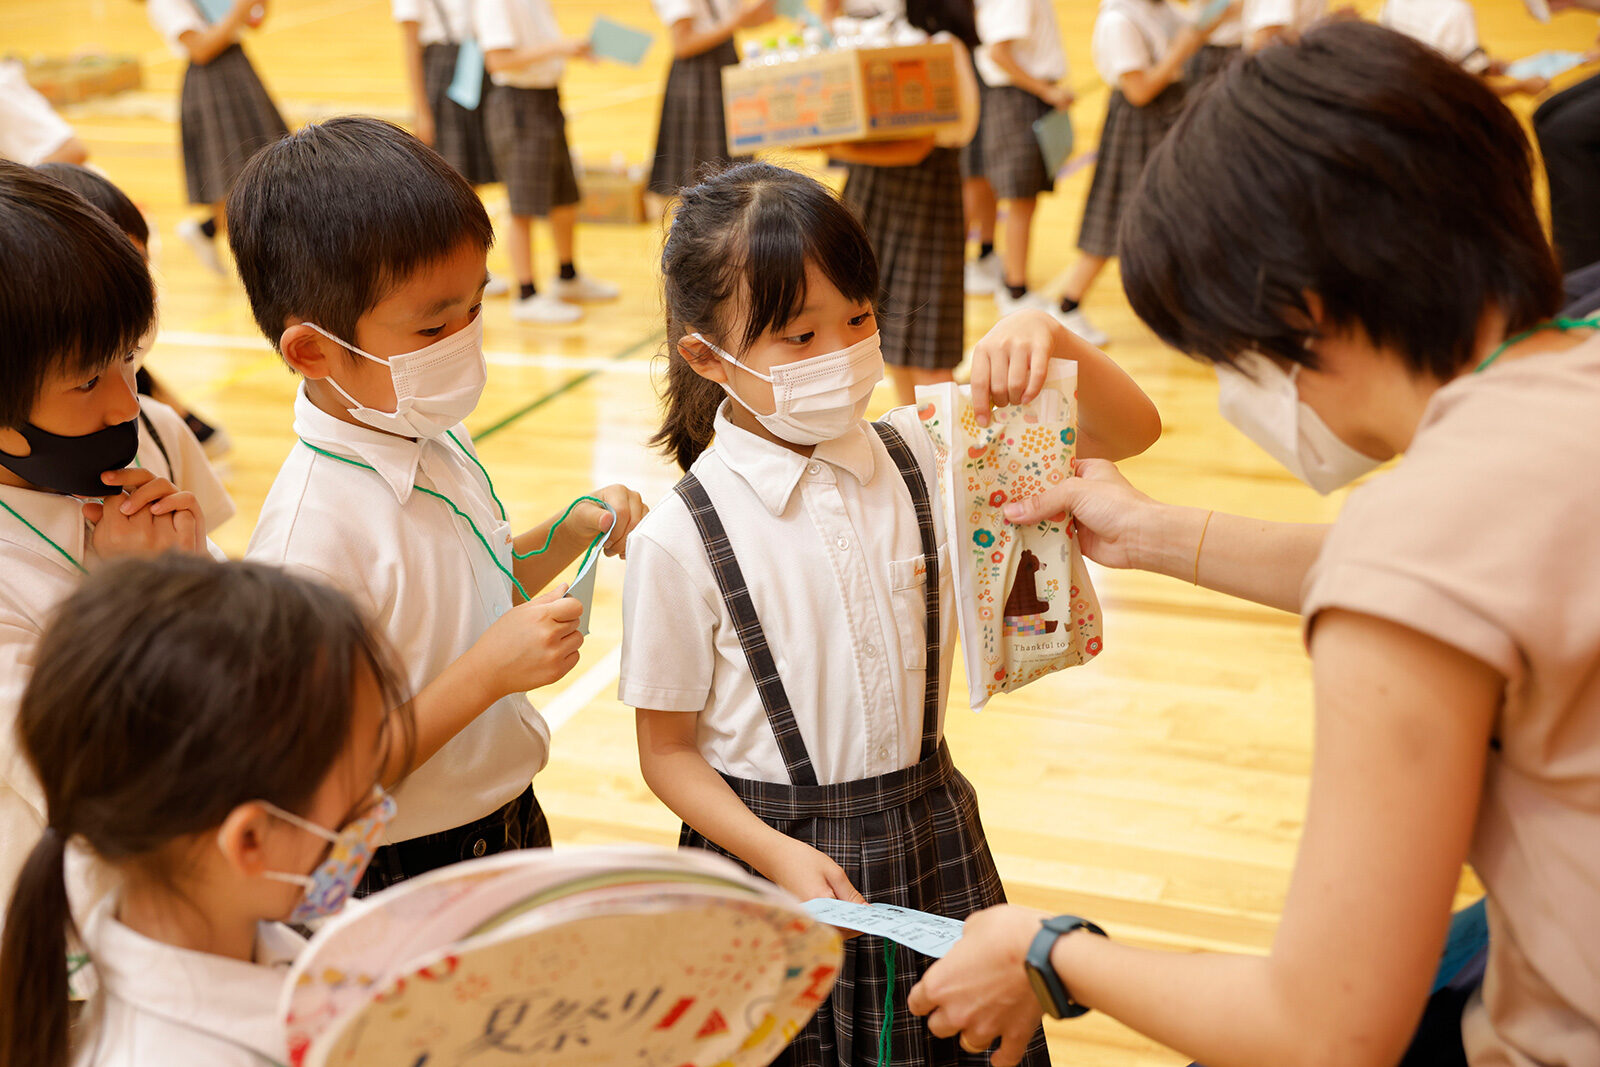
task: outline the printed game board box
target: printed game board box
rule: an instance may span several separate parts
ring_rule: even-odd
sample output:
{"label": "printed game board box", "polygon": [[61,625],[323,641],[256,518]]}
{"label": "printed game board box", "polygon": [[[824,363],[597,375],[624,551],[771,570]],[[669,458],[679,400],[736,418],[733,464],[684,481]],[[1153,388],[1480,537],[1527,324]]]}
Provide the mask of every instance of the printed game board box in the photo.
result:
{"label": "printed game board box", "polygon": [[641,168],[592,167],[587,165],[580,168],[578,178],[582,198],[579,207],[579,220],[588,223],[627,224],[642,223],[645,219],[644,195],[647,179]]}
{"label": "printed game board box", "polygon": [[955,47],[951,41],[917,45],[829,51],[762,66],[728,66],[721,73],[729,152],[738,155],[769,147],[804,147],[830,143],[920,137],[962,122]]}

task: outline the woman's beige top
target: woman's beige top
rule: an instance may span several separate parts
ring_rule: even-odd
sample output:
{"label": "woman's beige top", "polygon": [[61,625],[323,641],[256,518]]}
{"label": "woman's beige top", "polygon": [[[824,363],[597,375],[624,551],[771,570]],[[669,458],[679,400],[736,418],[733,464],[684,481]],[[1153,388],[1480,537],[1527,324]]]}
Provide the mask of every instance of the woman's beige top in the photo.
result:
{"label": "woman's beige top", "polygon": [[1472,1067],[1600,1064],[1600,340],[1599,336],[1564,352],[1532,355],[1461,377],[1436,393],[1400,466],[1352,493],[1307,581],[1302,607],[1308,630],[1322,609],[1341,608],[1391,620],[1468,653],[1493,667],[1507,679],[1469,859],[1488,888],[1491,949],[1483,991],[1469,1003],[1462,1029]]}

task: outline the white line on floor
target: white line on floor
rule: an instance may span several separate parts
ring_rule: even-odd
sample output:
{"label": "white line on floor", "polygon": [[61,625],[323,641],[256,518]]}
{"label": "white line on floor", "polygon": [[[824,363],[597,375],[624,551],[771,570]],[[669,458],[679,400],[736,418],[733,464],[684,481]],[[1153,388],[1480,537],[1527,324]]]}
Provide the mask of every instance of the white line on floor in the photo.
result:
{"label": "white line on floor", "polygon": [[598,696],[616,682],[620,675],[621,648],[619,644],[576,679],[540,710],[553,734]]}

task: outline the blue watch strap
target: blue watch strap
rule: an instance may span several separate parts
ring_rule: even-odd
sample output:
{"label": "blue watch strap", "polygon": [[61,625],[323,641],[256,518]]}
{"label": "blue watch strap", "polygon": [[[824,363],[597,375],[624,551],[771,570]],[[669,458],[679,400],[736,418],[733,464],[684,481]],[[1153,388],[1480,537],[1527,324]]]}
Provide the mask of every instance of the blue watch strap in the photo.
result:
{"label": "blue watch strap", "polygon": [[1081,928],[1104,937],[1106,932],[1095,923],[1077,916],[1061,915],[1042,921],[1040,930],[1031,943],[1025,961],[1031,984],[1042,1005],[1051,1016],[1058,1019],[1074,1018],[1085,1014],[1089,1009],[1075,1001],[1055,970],[1050,959],[1055,943],[1063,936]]}

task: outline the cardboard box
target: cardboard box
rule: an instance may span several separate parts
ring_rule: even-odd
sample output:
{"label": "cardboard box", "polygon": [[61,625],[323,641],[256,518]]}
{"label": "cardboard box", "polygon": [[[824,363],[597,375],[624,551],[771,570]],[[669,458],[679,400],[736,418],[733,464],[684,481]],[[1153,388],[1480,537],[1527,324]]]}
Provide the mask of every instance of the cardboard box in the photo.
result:
{"label": "cardboard box", "polygon": [[582,198],[579,207],[578,220],[589,223],[636,224],[645,221],[644,193],[647,182],[644,173],[631,169],[624,170],[583,167],[579,173],[579,185]]}
{"label": "cardboard box", "polygon": [[864,141],[925,136],[962,121],[955,45],[949,41],[908,46],[829,51],[766,66],[722,68],[723,99],[729,153],[738,155],[769,147],[803,147],[837,142]]}
{"label": "cardboard box", "polygon": [[142,87],[142,70],[137,59],[130,56],[89,55],[64,59],[58,58],[35,58],[26,62],[26,75],[30,84],[56,108],[81,102],[90,98]]}

